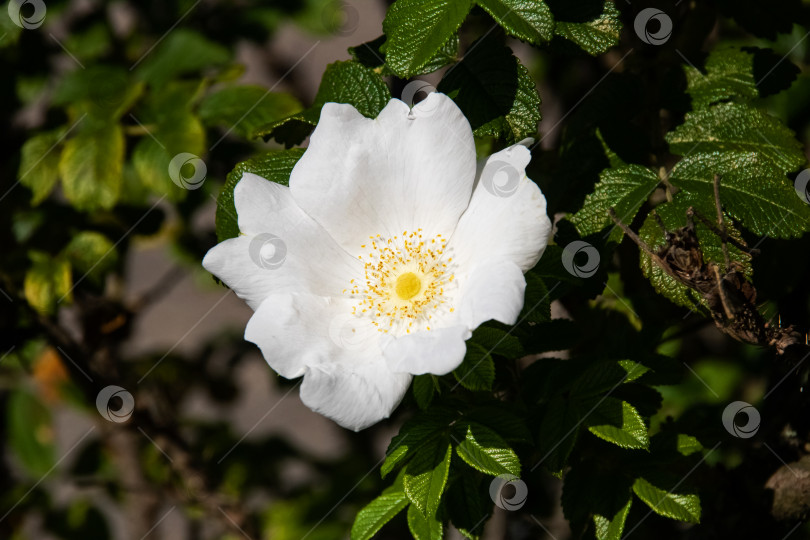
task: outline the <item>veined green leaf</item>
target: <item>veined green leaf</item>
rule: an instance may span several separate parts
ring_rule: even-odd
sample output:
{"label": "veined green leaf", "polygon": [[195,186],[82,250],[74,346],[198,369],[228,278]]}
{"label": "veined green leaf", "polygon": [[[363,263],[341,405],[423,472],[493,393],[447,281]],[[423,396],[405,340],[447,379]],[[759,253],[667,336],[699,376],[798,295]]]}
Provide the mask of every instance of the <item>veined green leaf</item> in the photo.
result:
{"label": "veined green leaf", "polygon": [[540,462],[554,475],[561,476],[578,436],[580,416],[578,410],[572,401],[561,396],[555,396],[548,403],[540,425],[539,435],[537,435],[538,453],[541,457]]}
{"label": "veined green leaf", "polygon": [[526,286],[524,305],[518,317],[517,321],[523,324],[528,323],[540,324],[551,321],[551,303],[553,299],[549,290],[546,285],[545,281],[537,273],[531,272],[525,274]]}
{"label": "veined green leaf", "polygon": [[404,490],[408,498],[419,510],[425,516],[435,516],[447,481],[452,453],[452,446],[446,438],[442,437],[432,440],[418,450],[416,454],[407,465],[403,479]]}
{"label": "veined green leaf", "polygon": [[605,392],[612,391],[620,384],[628,381],[629,373],[623,366],[616,361],[598,361],[589,366],[577,377],[571,389],[571,394],[579,398],[586,398],[594,396],[602,396]]}
{"label": "veined green leaf", "polygon": [[383,29],[388,39],[383,48],[386,55],[386,63],[399,78],[409,78],[419,73],[458,30],[472,6],[472,0],[397,0],[390,8],[383,22]]}
{"label": "veined green leaf", "polygon": [[542,0],[476,0],[477,4],[487,11],[509,34],[519,39],[535,44],[550,41],[554,34],[554,18],[547,4]]}
{"label": "veined green leaf", "polygon": [[407,518],[409,529],[415,540],[440,540],[443,536],[443,527],[441,522],[434,516],[424,516],[413,504],[408,507]]}
{"label": "veined green leaf", "polygon": [[463,536],[471,540],[478,540],[483,532],[486,520],[492,512],[492,504],[487,487],[491,480],[480,475],[461,474],[456,476],[448,487],[447,494],[444,499],[446,509],[453,524]]}
{"label": "veined green leaf", "polygon": [[461,365],[453,371],[454,377],[458,380],[460,385],[469,390],[478,391],[484,391],[491,390],[495,377],[495,370],[494,361],[489,351],[477,343],[468,341],[466,355]]}
{"label": "veined green leaf", "polygon": [[[640,265],[644,274],[658,292],[675,303],[691,309],[706,310],[705,303],[697,292],[669,276],[648,254],[640,251]],[[686,212],[691,205],[710,219],[715,215],[713,197],[699,197],[682,190],[674,196],[673,201],[658,206],[655,210],[667,230],[672,231],[685,225],[687,221]],[[696,231],[705,260],[724,265],[721,238],[696,219]],[[639,232],[640,238],[655,251],[661,246],[666,244],[665,235],[654,216],[649,215]],[[742,266],[744,274],[750,277],[751,273],[750,255],[729,244],[728,249],[731,258]],[[743,240],[738,232],[727,223],[727,231],[739,241]]]}
{"label": "veined green leaf", "polygon": [[389,521],[401,511],[408,506],[409,501],[401,486],[396,489],[390,490],[388,489],[362,509],[357,515],[351,530],[351,540],[369,540]]}
{"label": "veined green leaf", "polygon": [[[630,223],[643,204],[659,184],[660,180],[657,174],[648,168],[638,165],[633,164],[617,169],[610,168],[604,170],[600,175],[600,180],[595,187],[595,191],[587,196],[581,209],[570,218],[582,237],[599,232],[605,228],[614,225],[608,213],[611,207],[615,208],[616,214],[623,223]],[[614,227],[611,232],[611,239],[616,241],[620,240],[623,233],[619,227]]]}
{"label": "veined green leaf", "polygon": [[[354,60],[369,68],[380,68],[382,75],[390,75],[394,73],[385,63],[385,53],[382,48],[387,38],[383,35],[373,40],[348,49]],[[453,34],[426,64],[414,72],[414,76],[433,72],[447,65],[458,61],[459,51],[459,39],[457,34]]]}
{"label": "veined green leaf", "polygon": [[632,502],[632,498],[630,498],[625,506],[620,509],[614,516],[604,516],[597,514],[593,516],[595,527],[595,532],[597,540],[620,540],[624,529],[627,517],[629,513]]}
{"label": "veined green leaf", "polygon": [[693,66],[684,65],[688,85],[687,92],[691,95],[693,108],[698,109],[725,99],[733,98],[752,99],[758,97],[758,92],[753,74],[753,54],[736,48],[725,47],[713,51],[707,60],[705,67],[705,74]]}
{"label": "veined green leaf", "polygon": [[656,513],[663,516],[692,523],[699,523],[701,514],[701,507],[698,495],[692,494],[679,494],[659,488],[643,478],[638,478],[633,485],[633,492]]}
{"label": "veined green leaf", "polygon": [[[719,104],[687,114],[684,123],[666,135],[666,139],[673,153],[684,155],[694,152],[705,153],[721,153],[725,152],[756,153],[763,159],[769,160],[785,172],[795,171],[805,163],[805,157],[800,142],[795,139],[794,133],[775,118],[758,109],[745,104],[731,102]],[[720,170],[707,171],[710,182],[714,173],[724,173]]]}
{"label": "veined green leaf", "polygon": [[435,406],[430,409],[413,417],[405,422],[399,432],[392,440],[387,450],[387,456],[381,467],[381,474],[383,478],[398,466],[404,463],[409,459],[423,446],[434,439],[440,436],[457,417],[457,413],[451,409]]}
{"label": "veined green leaf", "polygon": [[424,410],[428,408],[434,396],[436,389],[433,375],[430,374],[416,375],[413,380],[412,391],[415,399],[420,409]]}
{"label": "veined green leaf", "polygon": [[506,441],[494,431],[480,424],[470,422],[466,424],[467,429],[465,438],[456,448],[457,454],[469,465],[479,471],[492,476],[497,476],[503,474],[511,474],[515,476],[520,476],[521,468],[520,460],[514,451]]}
{"label": "veined green leaf", "polygon": [[492,353],[511,358],[515,358],[519,357],[525,353],[519,339],[513,335],[501,329],[488,326],[480,326],[472,332],[474,333],[467,343],[474,342]]}
{"label": "veined green leaf", "polygon": [[[721,174],[720,199],[723,208],[734,218],[738,220],[748,229],[757,234],[783,238],[800,236],[810,229],[810,206],[797,196],[794,187],[782,169],[760,152],[726,151],[709,153],[697,152],[686,156],[673,167],[670,176],[671,183],[689,193],[690,197],[710,201],[714,199],[713,182],[714,174]],[[707,218],[715,220],[714,214],[708,214]]]}
{"label": "veined green leaf", "polygon": [[[606,0],[601,10],[597,12],[591,9],[593,2],[586,0],[557,0],[549,2],[552,12],[556,19],[555,34],[574,43],[591,55],[595,56],[603,53],[618,43],[622,28],[620,13],[612,0]],[[590,17],[584,22],[579,21],[586,15]]]}
{"label": "veined green leaf", "polygon": [[767,49],[747,48],[743,49],[724,45],[712,51],[705,64],[705,73],[690,65],[684,65],[688,85],[687,92],[691,95],[693,108],[698,109],[720,101],[731,99],[738,100],[749,100],[789,87],[799,72],[798,67],[791,62],[783,62],[784,58]]}
{"label": "veined green leaf", "polygon": [[596,407],[587,419],[589,431],[600,438],[624,448],[637,449],[647,449],[649,445],[649,437],[647,427],[638,411],[630,404],[612,397],[605,397]]}

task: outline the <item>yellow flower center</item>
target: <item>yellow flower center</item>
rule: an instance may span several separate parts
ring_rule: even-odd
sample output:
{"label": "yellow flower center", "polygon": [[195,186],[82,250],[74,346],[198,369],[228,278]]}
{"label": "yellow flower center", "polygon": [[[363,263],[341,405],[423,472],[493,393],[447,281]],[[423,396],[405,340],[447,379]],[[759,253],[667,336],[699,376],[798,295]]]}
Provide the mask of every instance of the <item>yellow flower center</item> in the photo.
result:
{"label": "yellow flower center", "polygon": [[409,272],[402,274],[397,278],[395,286],[395,291],[398,297],[403,300],[408,300],[417,295],[420,291],[422,286],[421,281],[417,275],[412,272]]}
{"label": "yellow flower center", "polygon": [[370,236],[370,244],[365,244],[360,247],[369,250],[368,254],[358,256],[364,263],[364,278],[352,279],[349,287],[342,292],[358,300],[352,311],[353,315],[369,317],[380,332],[399,334],[409,333],[416,328],[430,330],[430,323],[434,315],[448,308],[446,290],[455,278],[448,265],[452,265],[452,258],[445,258],[446,240],[440,234],[428,239],[423,238],[422,229],[413,232],[403,231],[402,235],[386,239],[382,235]]}

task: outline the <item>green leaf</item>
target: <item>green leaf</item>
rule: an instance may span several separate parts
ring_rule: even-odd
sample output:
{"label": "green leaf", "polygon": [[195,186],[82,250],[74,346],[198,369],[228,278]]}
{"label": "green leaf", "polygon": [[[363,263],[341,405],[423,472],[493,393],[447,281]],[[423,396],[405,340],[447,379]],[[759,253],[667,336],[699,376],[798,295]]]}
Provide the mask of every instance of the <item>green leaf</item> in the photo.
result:
{"label": "green leaf", "polygon": [[50,472],[56,461],[55,454],[54,436],[50,412],[44,405],[31,394],[21,389],[13,389],[8,396],[7,409],[7,443],[17,459],[31,475],[39,478]]}
{"label": "green leaf", "polygon": [[267,140],[273,138],[289,147],[300,143],[309,135],[319,119],[321,107],[327,102],[344,103],[350,104],[366,117],[373,118],[379,114],[391,98],[390,91],[380,75],[372,69],[353,61],[341,61],[328,65],[324,74],[312,106],[305,110],[262,126],[254,130],[253,137],[263,137]]}
{"label": "green leaf", "polygon": [[521,470],[520,460],[514,451],[506,441],[494,431],[482,425],[470,422],[466,424],[467,429],[465,438],[456,448],[457,454],[469,465],[479,471],[492,476],[497,476],[503,474],[511,474],[519,477]]}
{"label": "green leaf", "polygon": [[478,540],[483,532],[485,525],[486,519],[491,511],[492,504],[487,487],[490,481],[484,477],[480,475],[462,474],[455,477],[449,486],[444,500],[451,521],[463,536],[472,540]]}
{"label": "green leaf", "polygon": [[182,28],[178,28],[169,33],[163,41],[155,44],[154,49],[145,51],[143,56],[144,60],[136,69],[136,75],[142,80],[147,82],[155,87],[160,87],[179,75],[198,72],[202,70],[227,63],[230,59],[230,53],[226,48],[208,39],[196,32]]}
{"label": "green leaf", "polygon": [[469,390],[476,391],[487,391],[491,390],[495,377],[495,370],[494,361],[489,350],[474,342],[468,342],[465,357],[461,365],[452,372],[460,385]]}
{"label": "green leaf", "polygon": [[75,235],[61,253],[79,273],[86,274],[92,279],[98,281],[106,273],[116,266],[118,258],[113,243],[102,234],[94,231],[82,231]]}
{"label": "green leaf", "polygon": [[353,60],[369,68],[377,68],[385,65],[385,54],[381,49],[387,38],[384,34],[377,38],[359,45],[347,48]]}
{"label": "green leaf", "polygon": [[[698,309],[702,311],[706,308],[705,302],[696,291],[670,277],[646,252],[640,251],[640,265],[644,274],[658,292],[675,303],[691,309]],[[710,219],[715,215],[713,195],[707,198],[699,197],[690,197],[690,193],[682,191],[674,196],[673,201],[658,206],[655,211],[668,231],[672,231],[685,225],[687,221],[686,211],[692,205]],[[696,232],[705,261],[709,261],[724,265],[724,258],[721,239],[713,232],[700,222],[696,221]],[[664,233],[652,214],[646,219],[639,232],[639,237],[654,251],[667,243]],[[752,273],[750,256],[732,245],[727,245],[730,257],[742,267],[744,273],[750,277]],[[727,222],[727,231],[739,241],[742,241],[742,236]]]}
{"label": "green leaf", "polygon": [[705,64],[705,74],[693,66],[685,64],[684,68],[687,80],[687,92],[692,96],[692,105],[694,109],[702,108],[714,103],[731,98],[742,99],[755,99],[759,94],[753,74],[753,54],[734,47],[724,47],[713,50]]}
{"label": "green leaf", "polygon": [[77,111],[86,113],[93,117],[109,121],[118,119],[128,110],[141,95],[144,89],[143,83],[134,81],[127,70],[119,66],[93,65],[86,69],[71,71],[60,81],[54,93],[52,100],[53,105],[64,106],[71,105],[75,107]]}
{"label": "green leaf", "polygon": [[580,416],[575,404],[570,400],[561,396],[555,396],[549,402],[540,424],[539,432],[536,439],[538,443],[538,453],[541,457],[540,462],[553,474],[560,476],[567,463],[568,458],[573,448],[578,436]]}
{"label": "green leaf", "polygon": [[389,37],[384,46],[387,64],[399,78],[409,78],[419,73],[458,30],[472,6],[472,0],[397,0],[390,8],[383,22],[383,31]]}
{"label": "green leaf", "polygon": [[649,445],[649,436],[646,424],[637,410],[630,404],[612,397],[605,397],[596,407],[589,416],[587,420],[589,430],[595,435],[622,448],[637,449],[647,449]]}
{"label": "green leaf", "polygon": [[405,422],[397,435],[392,439],[387,451],[387,456],[381,468],[381,474],[383,478],[398,466],[408,461],[421,448],[439,436],[447,429],[448,425],[458,417],[454,410],[438,407],[434,407],[419,414]]}
{"label": "green leaf", "polygon": [[593,517],[595,528],[595,533],[597,540],[620,540],[624,529],[627,517],[629,513],[632,502],[632,498],[630,498],[625,506],[620,509],[615,515],[606,517],[595,513]]}
{"label": "green leaf", "polygon": [[586,398],[596,396],[601,396],[607,392],[612,391],[620,384],[628,381],[629,377],[629,372],[620,364],[616,361],[597,361],[585,369],[575,380],[571,390],[572,394],[578,398]]}
{"label": "green leaf", "polygon": [[[381,75],[390,75],[394,73],[385,64],[385,52],[381,50],[387,38],[384,34],[376,39],[348,49],[354,60],[369,68],[381,68]],[[444,43],[431,60],[414,73],[420,75],[433,72],[447,65],[458,61],[459,53],[459,40],[458,35],[454,34]]]}
{"label": "green leaf", "polygon": [[487,11],[509,34],[522,40],[535,44],[550,41],[554,34],[554,19],[550,10],[543,0],[476,0],[477,4]]}
{"label": "green leaf", "polygon": [[412,505],[408,507],[407,518],[409,529],[415,540],[440,540],[443,536],[443,528],[442,523],[433,516],[426,517],[418,510],[416,506]]}
{"label": "green leaf", "polygon": [[[706,109],[700,109],[686,115],[685,122],[665,136],[673,153],[685,155],[695,152],[707,154],[714,153],[738,152],[745,154],[756,153],[762,160],[768,160],[785,172],[796,171],[806,162],[801,143],[795,139],[794,133],[775,118],[756,108],[743,104],[730,102],[715,105]],[[709,173],[709,181],[717,173],[724,174],[724,170],[716,170]]]}
{"label": "green leaf", "polygon": [[463,60],[446,73],[436,89],[451,97],[469,120],[476,137],[491,136],[503,138],[509,143],[514,143],[537,133],[537,125],[541,118],[540,109],[540,99],[533,80],[528,71],[512,53],[511,49],[496,40],[495,36],[485,36],[470,47]]}
{"label": "green leaf", "polygon": [[197,117],[187,112],[179,112],[165,118],[156,125],[149,136],[144,137],[136,144],[132,157],[132,162],[141,181],[154,193],[167,196],[169,200],[176,201],[184,199],[188,191],[175,183],[170,176],[169,166],[173,158],[179,154],[184,153],[202,156],[205,152],[205,129]]}
{"label": "green leaf", "polygon": [[121,189],[124,154],[125,149],[123,131],[118,124],[101,124],[83,129],[74,137],[67,140],[60,158],[59,167],[65,196],[76,209],[87,211],[111,208],[116,203]]}
{"label": "green leaf", "polygon": [[678,434],[676,443],[678,452],[685,456],[691,455],[691,454],[702,451],[704,448],[697,438],[693,436],[684,434]]}
{"label": "green leaf", "polygon": [[603,53],[618,43],[622,28],[620,13],[612,0],[606,0],[602,6],[598,6],[599,2],[595,2],[591,0],[556,0],[549,3],[556,20],[555,34],[574,43],[591,55],[595,56]]}
{"label": "green leaf", "polygon": [[615,227],[608,213],[611,207],[615,208],[616,214],[623,223],[630,223],[643,204],[659,184],[660,180],[657,174],[648,168],[638,165],[633,164],[617,169],[610,168],[603,170],[593,193],[589,194],[580,210],[570,218],[582,237],[600,232],[607,227],[613,226],[610,236],[612,240],[619,241],[623,233],[619,227]]}
{"label": "green leaf", "polygon": [[412,391],[415,399],[420,409],[424,410],[428,408],[434,396],[436,389],[435,387],[434,376],[430,374],[416,375],[413,381]]}
{"label": "green leaf", "polygon": [[435,516],[447,481],[452,453],[452,446],[446,438],[442,437],[433,440],[418,450],[416,454],[407,465],[403,479],[404,490],[409,500],[426,516]]}
{"label": "green leaf", "polygon": [[694,494],[678,494],[666,491],[655,486],[644,478],[637,478],[633,485],[633,492],[656,513],[663,516],[682,521],[693,523],[699,523],[701,514],[700,498]]}
{"label": "green leaf", "polygon": [[468,341],[479,345],[489,352],[509,358],[516,358],[526,354],[518,338],[502,329],[488,326],[480,326],[473,331],[473,335]]}
{"label": "green leaf", "polygon": [[29,255],[32,261],[32,265],[25,274],[24,281],[24,292],[27,302],[38,312],[45,315],[54,313],[57,302],[61,299],[72,300],[70,293],[72,282],[70,263],[62,257],[51,258],[49,254],[33,251]]}
{"label": "green leaf", "polygon": [[270,92],[260,86],[245,85],[225,88],[206,97],[200,104],[199,115],[205,124],[224,127],[228,132],[232,131],[244,137],[251,137],[258,128],[267,124],[288,116],[299,111],[302,107],[299,101],[291,94]]}
{"label": "green leaf", "polygon": [[648,367],[640,363],[630,360],[619,360],[618,363],[627,374],[626,382],[633,382],[652,370]]}
{"label": "green leaf", "polygon": [[303,149],[292,149],[284,151],[273,151],[239,163],[227,176],[226,182],[217,198],[216,225],[217,237],[220,242],[239,235],[237,216],[233,195],[233,191],[243,174],[247,172],[258,175],[268,180],[288,186],[289,177],[294,166],[303,154]]}
{"label": "green leaf", "polygon": [[[810,229],[810,207],[796,193],[794,187],[780,167],[762,153],[754,151],[717,151],[710,153],[698,152],[688,155],[675,165],[670,174],[670,183],[690,193],[690,198],[710,201],[714,200],[713,182],[714,174],[721,174],[720,199],[723,208],[744,226],[756,234],[784,238],[800,236]],[[710,219],[715,220],[715,214],[707,214]]]}
{"label": "green leaf", "polygon": [[466,412],[465,417],[478,424],[482,424],[498,432],[506,441],[531,443],[533,439],[532,434],[527,425],[526,420],[516,408],[498,399],[481,402],[476,406]]}
{"label": "green leaf", "polygon": [[407,497],[403,490],[394,490],[383,494],[375,499],[361,510],[357,515],[351,530],[351,540],[369,540],[389,521],[401,511],[408,506],[409,502]]}
{"label": "green leaf", "polygon": [[519,315],[517,320],[522,323],[538,324],[543,323],[548,323],[551,319],[551,305],[552,297],[544,281],[538,274],[532,273],[525,274],[526,286],[524,305]]}
{"label": "green leaf", "polygon": [[388,103],[391,97],[389,89],[378,73],[355,62],[349,61],[341,61],[328,65],[322,79],[314,102],[319,107],[327,102],[346,103],[353,105],[362,115],[374,119]]}
{"label": "green leaf", "polygon": [[33,192],[31,204],[36,205],[42,202],[50,193],[54,187],[59,177],[59,163],[61,150],[57,148],[63,134],[64,130],[56,130],[37,134],[33,136],[24,143],[21,152],[21,161],[19,169],[19,181]]}
{"label": "green leaf", "polygon": [[457,34],[453,34],[441,47],[430,60],[419,69],[415,71],[414,75],[421,75],[431,73],[436,71],[447,65],[455,63],[459,60],[459,50],[460,42]]}

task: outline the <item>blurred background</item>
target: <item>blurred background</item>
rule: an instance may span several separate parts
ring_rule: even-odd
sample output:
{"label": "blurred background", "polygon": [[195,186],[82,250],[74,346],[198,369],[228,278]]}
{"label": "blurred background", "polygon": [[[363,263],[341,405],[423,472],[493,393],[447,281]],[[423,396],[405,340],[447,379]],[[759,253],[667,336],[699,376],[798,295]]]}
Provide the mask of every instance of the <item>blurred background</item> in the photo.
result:
{"label": "blurred background", "polygon": [[[387,1],[115,0],[56,0],[22,5],[23,27],[0,12],[0,116],[3,159],[0,168],[0,396],[3,445],[0,475],[0,538],[19,540],[82,539],[326,539],[346,537],[356,512],[384,488],[377,469],[390,440],[413,405],[410,395],[391,420],[359,433],[350,433],[301,405],[297,382],[278,378],[242,334],[252,311],[200,267],[202,257],[215,243],[216,196],[231,168],[260,150],[279,146],[247,137],[253,128],[311,105],[327,64],[351,58],[347,49],[380,36]],[[553,214],[577,209],[568,184],[555,180],[550,158],[558,152],[566,125],[592,114],[568,115],[623,56],[620,48],[594,59],[583,55],[554,59],[514,39],[508,43],[534,76],[543,100],[542,142],[535,155],[536,180],[545,188]],[[656,421],[678,416],[695,403],[717,408],[742,394],[752,403],[764,394],[763,352],[730,342],[711,327],[696,320],[697,332],[673,338],[664,353],[689,362],[683,385],[663,389],[665,406]],[[489,522],[484,538],[568,538],[571,533],[559,507],[560,481],[539,470],[530,496],[535,519],[510,524],[499,510]],[[769,296],[784,301],[771,309],[806,318],[808,241],[801,242],[791,265],[781,265],[764,256],[756,269]],[[804,72],[791,89],[768,104],[806,143],[810,127],[810,85]],[[192,190],[171,184],[165,172],[172,157],[183,151],[202,158],[206,179]],[[808,46],[798,25],[793,32],[777,35],[776,50],[804,68]],[[634,535],[682,537],[682,527],[653,517]],[[409,538],[403,515],[384,530],[384,538]],[[740,465],[740,455],[731,448],[718,459],[723,470]],[[210,99],[219,89],[245,87],[223,104]],[[742,43],[763,44],[732,26],[731,35]],[[706,507],[735,508],[721,492]],[[612,294],[596,299],[621,310],[622,298]],[[399,96],[405,81],[392,80],[392,95]],[[567,316],[564,304],[555,302],[554,316]],[[778,242],[767,242],[762,251],[781,249]],[[244,108],[265,95],[246,117]],[[701,43],[681,47],[699,54]],[[462,28],[462,49],[472,40]],[[424,77],[434,86],[441,72]]]}

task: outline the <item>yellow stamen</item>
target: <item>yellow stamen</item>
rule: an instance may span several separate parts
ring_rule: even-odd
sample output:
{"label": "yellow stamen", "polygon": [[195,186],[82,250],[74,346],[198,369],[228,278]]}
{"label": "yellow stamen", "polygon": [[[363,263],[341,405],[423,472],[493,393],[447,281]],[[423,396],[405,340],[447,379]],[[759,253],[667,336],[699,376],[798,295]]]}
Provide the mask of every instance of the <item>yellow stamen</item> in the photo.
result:
{"label": "yellow stamen", "polygon": [[421,281],[417,275],[412,272],[408,272],[400,275],[397,279],[395,285],[395,291],[398,297],[403,300],[409,300],[418,294],[422,287]]}

